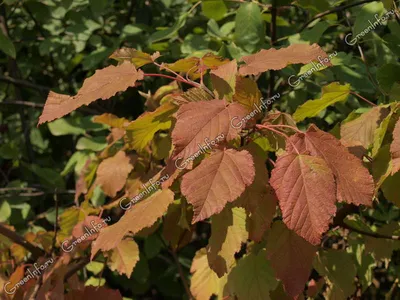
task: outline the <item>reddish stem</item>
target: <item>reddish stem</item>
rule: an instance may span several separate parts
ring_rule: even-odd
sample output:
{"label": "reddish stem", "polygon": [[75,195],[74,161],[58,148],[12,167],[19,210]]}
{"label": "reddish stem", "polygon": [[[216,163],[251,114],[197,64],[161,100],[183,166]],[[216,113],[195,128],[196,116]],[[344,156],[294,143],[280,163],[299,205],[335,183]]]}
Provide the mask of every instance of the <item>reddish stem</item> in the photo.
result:
{"label": "reddish stem", "polygon": [[300,155],[300,154],[297,148],[293,142],[291,141],[289,136],[284,133],[277,130],[273,128],[263,125],[257,124],[256,127],[258,128],[262,128],[267,129],[278,134],[279,135],[283,136],[286,140],[287,141],[292,144],[293,147],[296,152],[296,153]]}
{"label": "reddish stem", "polygon": [[145,73],[144,76],[153,77],[160,77],[167,78],[173,80],[174,80],[185,83],[191,85],[195,87],[199,87],[193,83],[186,80],[182,79],[167,75],[163,74],[147,73]]}
{"label": "reddish stem", "polygon": [[358,97],[364,101],[372,106],[377,106],[377,105],[370,101],[358,94],[352,91],[349,93],[351,94]]}
{"label": "reddish stem", "polygon": [[[289,125],[277,124],[276,125],[270,124],[271,125],[266,125],[268,127],[266,127],[267,129],[271,127],[282,128],[289,128],[293,130],[298,133],[304,133],[297,128]],[[263,126],[264,126],[264,125],[260,125]]]}

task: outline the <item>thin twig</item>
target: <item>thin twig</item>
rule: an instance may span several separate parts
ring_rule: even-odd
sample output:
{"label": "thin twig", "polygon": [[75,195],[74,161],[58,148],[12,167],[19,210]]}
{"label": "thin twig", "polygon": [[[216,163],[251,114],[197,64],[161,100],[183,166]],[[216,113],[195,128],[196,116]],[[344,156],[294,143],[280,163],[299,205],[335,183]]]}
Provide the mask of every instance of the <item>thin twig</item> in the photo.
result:
{"label": "thin twig", "polygon": [[46,255],[45,251],[38,247],[32,244],[22,237],[15,232],[9,229],[2,224],[0,224],[0,234],[5,236],[11,240],[15,243],[25,248],[26,249],[30,252],[31,252],[35,260],[36,260],[40,257]]}
{"label": "thin twig", "polygon": [[173,257],[179,273],[181,280],[186,292],[189,299],[194,299],[193,295],[192,295],[187,281],[184,274],[182,267],[180,263],[177,255],[175,251],[174,250],[170,250],[170,254],[171,253]]}
{"label": "thin twig", "polygon": [[349,93],[351,94],[358,97],[359,98],[372,106],[377,106],[377,105],[370,101],[358,94],[352,91]]}
{"label": "thin twig", "polygon": [[10,101],[0,102],[0,105],[19,105],[32,107],[37,108],[43,108],[44,106],[44,104],[31,102],[25,101],[13,100],[15,101]]}
{"label": "thin twig", "polygon": [[345,223],[344,223],[340,225],[342,228],[350,230],[358,233],[364,235],[376,238],[388,239],[393,240],[400,240],[400,236],[391,235],[387,235],[374,232],[370,232],[364,231],[360,229],[352,227],[349,225]]}
{"label": "thin twig", "polygon": [[265,125],[257,124],[256,127],[262,129],[266,129],[276,133],[279,135],[283,136],[287,142],[291,143],[292,147],[293,147],[297,154],[301,154],[300,153],[294,143],[291,141],[289,136],[282,132],[275,129],[274,128],[267,125]]}
{"label": "thin twig", "polygon": [[16,85],[33,89],[44,92],[47,92],[51,89],[48,87],[32,83],[26,80],[14,78],[9,76],[4,75],[0,75],[0,81],[2,81],[14,84],[15,85]]}
{"label": "thin twig", "polygon": [[304,30],[310,24],[317,19],[321,18],[327,15],[341,11],[352,7],[375,1],[376,0],[366,0],[362,1],[345,5],[323,12],[316,15],[302,26],[298,32],[300,32]]}
{"label": "thin twig", "polygon": [[51,253],[54,253],[56,244],[58,228],[58,220],[59,206],[57,194],[57,190],[56,188],[54,193],[55,209],[56,213],[55,218],[54,231],[54,235],[52,243],[52,248]]}

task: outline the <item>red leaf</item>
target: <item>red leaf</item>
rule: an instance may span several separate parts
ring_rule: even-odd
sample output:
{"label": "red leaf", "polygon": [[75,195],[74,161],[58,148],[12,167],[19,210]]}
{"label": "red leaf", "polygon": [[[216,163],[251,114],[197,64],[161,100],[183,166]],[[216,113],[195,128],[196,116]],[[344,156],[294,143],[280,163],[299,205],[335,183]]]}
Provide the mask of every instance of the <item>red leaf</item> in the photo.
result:
{"label": "red leaf", "polygon": [[[306,133],[302,134],[296,134],[290,138],[298,150],[302,153],[308,153],[313,156],[321,157],[326,163],[332,171],[335,177],[337,185],[337,196],[339,201],[356,204],[372,205],[372,200],[374,192],[374,184],[373,179],[368,170],[362,165],[362,161],[350,153],[347,148],[340,143],[334,136],[319,129],[314,125],[311,125]],[[293,146],[288,142],[288,152],[293,152]]]}
{"label": "red leaf", "polygon": [[274,242],[267,243],[267,255],[278,278],[282,281],[286,291],[289,295],[295,298],[302,292],[311,272],[313,259],[316,254],[317,248],[309,243],[287,228],[281,221],[276,221],[273,225],[266,240]]}
{"label": "red leaf", "polygon": [[246,113],[246,109],[237,103],[230,104],[226,107],[224,101],[218,100],[195,102],[182,105],[177,112],[177,122],[172,133],[172,139],[175,149],[173,159],[180,158],[182,162],[200,150],[199,145],[206,147],[206,143],[210,143],[218,138],[220,144],[221,139],[229,141],[237,137],[241,129],[231,126],[231,121],[233,117],[238,116],[240,120]]}
{"label": "red leaf", "polygon": [[141,70],[137,70],[130,62],[125,62],[118,66],[109,66],[103,69],[96,71],[94,75],[85,80],[82,87],[75,96],[64,95],[53,92],[49,93],[45,106],[39,120],[38,125],[61,117],[73,111],[83,105],[87,105],[100,98],[105,100],[113,96],[118,92],[124,91],[129,87],[135,86],[136,81],[143,79],[144,74]]}
{"label": "red leaf", "polygon": [[245,188],[253,182],[255,173],[252,157],[248,152],[244,150],[240,152],[232,149],[216,152],[208,158],[202,161],[200,165],[193,170],[184,175],[181,186],[182,193],[193,206],[194,210],[193,223],[203,220],[222,211],[226,204],[235,200],[244,192]]}
{"label": "red leaf", "polygon": [[[279,70],[284,68],[290,64],[296,64],[300,63],[305,64],[311,63],[313,60],[322,59],[328,57],[326,53],[316,44],[309,45],[305,44],[294,44],[286,48],[276,49],[272,48],[267,50],[263,49],[259,52],[255,54],[243,57],[242,59],[246,64],[239,69],[239,73],[244,76],[247,75],[254,75],[271,70]],[[331,65],[330,61],[327,65]]]}
{"label": "red leaf", "polygon": [[312,244],[316,245],[320,243],[321,236],[328,228],[336,209],[335,184],[333,174],[323,159],[307,155],[297,155],[292,153],[279,157],[273,170],[270,182],[276,192],[282,212],[283,220],[287,226]]}

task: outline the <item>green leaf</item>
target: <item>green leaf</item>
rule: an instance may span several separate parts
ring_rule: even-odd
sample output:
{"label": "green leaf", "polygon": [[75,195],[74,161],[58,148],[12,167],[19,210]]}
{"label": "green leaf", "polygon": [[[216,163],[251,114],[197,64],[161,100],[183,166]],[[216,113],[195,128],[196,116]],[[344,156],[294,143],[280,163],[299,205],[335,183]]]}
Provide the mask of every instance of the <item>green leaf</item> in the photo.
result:
{"label": "green leaf", "polygon": [[202,1],[202,9],[203,13],[207,18],[216,20],[217,21],[222,19],[225,15],[227,11],[227,8],[223,0],[206,0]]}
{"label": "green leaf", "polygon": [[330,106],[338,102],[342,102],[346,100],[349,95],[350,91],[350,84],[342,85],[336,82],[334,82],[322,88],[322,97],[318,99],[313,100],[309,100],[298,108],[292,117],[298,122],[304,120],[304,119],[317,116],[321,111]]}
{"label": "green leaf", "polygon": [[264,25],[259,6],[254,3],[243,3],[237,11],[235,22],[235,43],[247,52],[252,53],[260,49],[261,44],[264,40]]}
{"label": "green leaf", "polygon": [[81,137],[78,141],[76,145],[76,149],[79,150],[85,150],[100,151],[104,149],[107,145],[106,138],[102,136],[98,136],[100,137],[94,137],[90,138],[86,137]]}
{"label": "green leaf", "polygon": [[4,52],[7,55],[13,58],[14,59],[16,59],[16,50],[11,40],[8,38],[0,31],[0,50]]}
{"label": "green leaf", "polygon": [[149,44],[154,43],[162,40],[171,38],[175,36],[179,29],[183,27],[185,25],[187,17],[188,17],[188,13],[185,13],[180,16],[179,17],[174,25],[170,28],[159,31],[156,32],[151,35],[149,39]]}
{"label": "green leaf", "polygon": [[107,6],[107,3],[111,1],[105,0],[89,0],[90,8],[91,9],[93,13],[96,17],[101,15],[104,11]]}
{"label": "green leaf", "polygon": [[170,128],[172,124],[172,114],[177,111],[177,106],[168,102],[158,108],[153,112],[148,113],[143,115],[134,121],[130,123],[130,125],[126,127],[126,138],[127,142],[133,149],[138,150],[143,150],[153,138],[155,133],[160,130],[165,130]]}
{"label": "green leaf", "polygon": [[2,201],[0,204],[0,222],[6,222],[11,215],[11,208],[8,202],[6,201]]}
{"label": "green leaf", "polygon": [[30,171],[36,175],[39,179],[46,187],[59,188],[63,188],[65,187],[65,183],[61,175],[52,168],[44,168],[39,166],[35,164],[27,165],[25,162],[24,164]]}
{"label": "green leaf", "polygon": [[83,128],[79,127],[79,125],[74,119],[70,118],[62,118],[51,122],[47,124],[50,131],[54,136],[59,136],[72,134],[73,135],[77,135],[85,133],[85,131]]}
{"label": "green leaf", "polygon": [[93,261],[86,265],[86,269],[91,272],[95,275],[97,275],[102,271],[104,267],[104,263],[96,262],[97,261]]}
{"label": "green leaf", "polygon": [[318,255],[314,261],[314,267],[320,275],[327,276],[330,282],[335,286],[340,289],[345,298],[346,298],[352,294],[356,291],[356,286],[354,281],[356,274],[356,267],[354,262],[350,254],[340,250],[333,250],[328,250],[319,251]]}
{"label": "green leaf", "polygon": [[356,17],[356,20],[353,27],[353,38],[360,34],[362,37],[369,32],[373,30],[373,26],[374,22],[376,22],[375,16],[377,13],[380,17],[384,11],[384,5],[380,2],[375,1],[364,5],[362,7],[357,9],[358,13]]}
{"label": "green leaf", "polygon": [[382,89],[388,94],[395,83],[400,81],[399,73],[400,65],[394,64],[386,64],[378,68],[376,76],[379,84]]}
{"label": "green leaf", "polygon": [[228,289],[231,295],[236,295],[240,299],[263,300],[269,300],[270,298],[269,292],[278,286],[278,282],[275,278],[274,272],[267,258],[266,250],[261,250],[258,254],[252,253],[240,259],[235,267],[231,271],[228,276]]}

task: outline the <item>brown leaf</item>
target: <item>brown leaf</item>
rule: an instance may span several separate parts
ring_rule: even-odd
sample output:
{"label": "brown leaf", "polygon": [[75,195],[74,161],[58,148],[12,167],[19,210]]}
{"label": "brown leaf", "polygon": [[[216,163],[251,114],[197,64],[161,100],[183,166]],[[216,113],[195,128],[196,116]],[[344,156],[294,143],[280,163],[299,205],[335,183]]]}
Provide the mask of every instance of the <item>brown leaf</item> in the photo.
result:
{"label": "brown leaf", "polygon": [[336,211],[335,183],[333,175],[331,171],[323,159],[307,155],[298,155],[289,153],[278,158],[274,170],[273,168],[270,182],[277,195],[282,212],[283,222],[291,229],[306,240],[315,245],[319,244],[322,235],[329,227],[329,225]]}
{"label": "brown leaf", "polygon": [[348,122],[342,125],[340,130],[341,138],[347,142],[353,142],[358,141],[366,149],[370,148],[369,147],[374,141],[375,130],[379,127],[379,125],[383,120],[391,111],[387,108],[378,106],[373,108],[356,119]]}
{"label": "brown leaf", "polygon": [[174,129],[172,133],[172,141],[175,147],[174,153],[172,159],[180,159],[182,162],[199,151],[201,151],[200,145],[204,148],[209,144],[214,142],[215,144],[220,143],[224,140],[230,141],[238,137],[240,129],[231,126],[231,121],[234,116],[241,118],[246,114],[246,109],[237,103],[230,104],[226,107],[224,101],[219,100],[203,101],[185,104],[180,107],[177,113],[177,121]]}
{"label": "brown leaf", "polygon": [[99,98],[105,100],[113,96],[118,92],[124,91],[129,87],[134,87],[137,80],[143,80],[144,74],[141,70],[137,70],[130,62],[125,62],[118,66],[109,66],[103,69],[96,71],[94,75],[86,79],[81,88],[75,96],[71,96],[59,94],[52,92],[49,93],[45,106],[39,120],[38,125],[61,117],[69,113],[83,105],[87,105]]}
{"label": "brown leaf", "polygon": [[[311,125],[305,134],[296,134],[290,138],[298,150],[302,153],[306,152],[313,156],[317,156],[323,158],[333,173],[335,177],[337,185],[337,193],[338,201],[343,202],[352,203],[356,205],[364,204],[365,205],[372,205],[372,200],[374,192],[374,184],[373,179],[368,170],[362,165],[362,161],[350,153],[334,136],[319,129],[314,125]],[[288,142],[288,152],[294,152],[292,145]]]}
{"label": "brown leaf", "polygon": [[96,172],[97,177],[95,182],[100,185],[101,185],[102,189],[107,196],[114,197],[117,193],[117,192],[123,188],[126,180],[133,167],[130,163],[130,159],[124,151],[120,151],[112,157],[106,159],[101,162]]}
{"label": "brown leaf", "polygon": [[208,158],[204,160],[193,170],[184,175],[182,180],[181,187],[182,194],[187,198],[188,202],[192,204],[194,208],[194,215],[192,223],[198,222],[222,211],[222,210],[228,202],[232,202],[236,199],[244,192],[245,188],[253,182],[255,173],[252,156],[248,152],[244,150],[240,152],[232,149],[216,152]]}
{"label": "brown leaf", "polygon": [[390,149],[392,160],[392,173],[390,174],[394,175],[396,172],[400,171],[400,119],[399,119],[396,124],[393,133],[393,141],[391,144]]}
{"label": "brown leaf", "polygon": [[266,244],[267,255],[278,278],[283,282],[286,292],[291,296],[295,298],[302,292],[311,272],[313,259],[316,254],[317,248],[287,228],[281,221],[276,221],[273,225],[268,234],[267,241],[274,241]]}
{"label": "brown leaf", "polygon": [[248,111],[252,111],[260,107],[261,100],[262,96],[260,91],[255,80],[248,78],[240,76],[236,76],[236,80],[235,93],[233,96],[233,101],[238,102],[245,107]]}
{"label": "brown leaf", "polygon": [[326,58],[329,56],[316,44],[309,45],[307,44],[294,44],[286,48],[276,49],[272,48],[267,50],[263,49],[259,52],[255,54],[243,57],[242,59],[246,64],[239,69],[239,73],[244,76],[249,75],[254,75],[271,70],[279,70],[284,68],[290,64],[299,64],[297,63],[307,64],[319,58]]}
{"label": "brown leaf", "polygon": [[100,231],[99,237],[97,239],[92,245],[92,251],[91,255],[92,259],[98,250],[107,251],[116,248],[126,234],[131,233],[135,234],[144,228],[149,227],[155,223],[165,212],[168,208],[169,204],[173,202],[174,194],[171,190],[158,190],[148,198],[131,207],[118,222]]}
{"label": "brown leaf", "polygon": [[235,203],[237,205],[245,208],[248,217],[247,222],[249,234],[249,239],[257,242],[261,241],[265,231],[270,225],[273,219],[276,209],[277,201],[275,193],[269,184],[268,171],[263,160],[255,150],[249,149],[253,157],[255,168],[255,176],[254,181],[245,191],[242,195]]}

